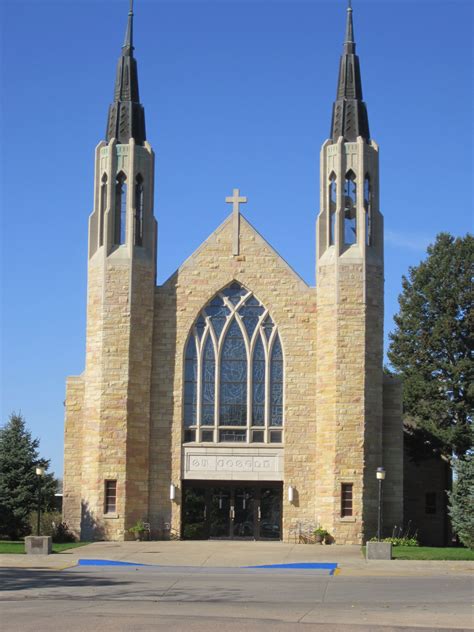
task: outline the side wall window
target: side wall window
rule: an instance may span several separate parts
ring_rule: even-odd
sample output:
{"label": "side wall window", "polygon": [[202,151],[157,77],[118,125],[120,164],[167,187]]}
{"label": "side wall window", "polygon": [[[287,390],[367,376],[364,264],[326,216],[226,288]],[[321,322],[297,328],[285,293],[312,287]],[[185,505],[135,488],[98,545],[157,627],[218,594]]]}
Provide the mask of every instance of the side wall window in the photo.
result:
{"label": "side wall window", "polygon": [[347,245],[355,244],[357,241],[357,200],[355,176],[354,171],[350,170],[346,173],[344,192],[344,243]]}
{"label": "side wall window", "polygon": [[116,513],[117,509],[117,480],[105,480],[105,492],[104,513],[107,514],[112,513]]}
{"label": "side wall window", "polygon": [[341,483],[341,517],[351,517],[353,514],[353,483]]}
{"label": "side wall window", "polygon": [[336,175],[332,171],[329,180],[328,200],[329,214],[329,244],[334,246],[335,242],[336,214],[337,202]]}
{"label": "side wall window", "polygon": [[117,245],[121,245],[125,243],[126,235],[126,219],[127,197],[127,188],[125,173],[121,172],[117,175],[116,182],[115,209],[114,220],[115,220],[114,243]]}

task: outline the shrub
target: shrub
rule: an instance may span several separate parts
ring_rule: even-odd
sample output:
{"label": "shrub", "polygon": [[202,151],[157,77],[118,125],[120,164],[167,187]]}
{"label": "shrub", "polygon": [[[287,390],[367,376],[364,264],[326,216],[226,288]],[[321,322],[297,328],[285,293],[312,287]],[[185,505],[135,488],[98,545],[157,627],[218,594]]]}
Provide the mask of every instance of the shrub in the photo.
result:
{"label": "shrub", "polygon": [[[63,521],[61,512],[53,511],[51,512],[46,512],[41,514],[40,521],[40,534],[43,535],[52,537],[53,541],[58,543],[71,542],[75,541],[76,539],[72,532],[68,528],[67,524]],[[36,534],[37,524],[37,513],[33,511],[30,515],[30,531],[32,534]]]}

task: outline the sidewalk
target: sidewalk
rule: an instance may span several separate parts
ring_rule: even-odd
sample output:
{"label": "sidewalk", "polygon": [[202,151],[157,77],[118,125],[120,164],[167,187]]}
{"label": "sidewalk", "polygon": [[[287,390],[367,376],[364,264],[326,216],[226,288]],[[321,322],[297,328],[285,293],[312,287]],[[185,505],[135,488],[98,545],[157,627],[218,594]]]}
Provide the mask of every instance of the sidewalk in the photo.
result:
{"label": "sidewalk", "polygon": [[0,567],[34,569],[63,569],[76,565],[79,559],[115,560],[162,566],[201,567],[218,567],[235,568],[268,564],[282,564],[302,562],[337,562],[341,574],[351,576],[432,576],[462,574],[471,577],[474,570],[474,562],[464,561],[406,561],[400,560],[367,562],[362,555],[360,546],[336,545],[292,544],[279,542],[217,541],[152,541],[148,542],[99,542],[48,556],[0,554]]}

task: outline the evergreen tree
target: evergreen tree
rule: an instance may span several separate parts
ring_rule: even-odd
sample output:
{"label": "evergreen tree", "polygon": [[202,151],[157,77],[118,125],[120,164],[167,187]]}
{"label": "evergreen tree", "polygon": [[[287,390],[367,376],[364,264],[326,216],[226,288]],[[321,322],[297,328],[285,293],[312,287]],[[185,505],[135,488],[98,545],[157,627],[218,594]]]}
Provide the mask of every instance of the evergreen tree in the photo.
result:
{"label": "evergreen tree", "polygon": [[473,346],[473,292],[472,279],[474,263],[474,237],[468,234],[463,238],[457,238],[442,232],[428,249],[428,257],[417,266],[409,269],[409,275],[402,280],[403,291],[399,298],[400,311],[395,318],[396,330],[390,334],[389,359],[394,369],[403,379],[404,405],[406,429],[418,448],[418,455],[425,448],[431,455],[434,451],[449,460],[454,455],[462,458],[472,447],[472,414],[474,397]]}
{"label": "evergreen tree", "polygon": [[465,459],[459,459],[452,463],[456,474],[453,492],[448,492],[449,498],[449,507],[448,509],[452,524],[453,530],[458,536],[461,542],[467,547],[474,548],[474,460],[472,455],[467,455]]}
{"label": "evergreen tree", "polygon": [[[49,467],[49,461],[38,457],[39,440],[32,437],[21,414],[12,413],[6,425],[0,429],[0,534],[9,536],[12,540],[29,533],[29,518],[30,512],[37,509],[38,503],[38,477],[35,470],[37,466]],[[53,508],[54,496],[56,489],[56,481],[53,474],[45,474],[41,481],[41,487],[42,511]]]}

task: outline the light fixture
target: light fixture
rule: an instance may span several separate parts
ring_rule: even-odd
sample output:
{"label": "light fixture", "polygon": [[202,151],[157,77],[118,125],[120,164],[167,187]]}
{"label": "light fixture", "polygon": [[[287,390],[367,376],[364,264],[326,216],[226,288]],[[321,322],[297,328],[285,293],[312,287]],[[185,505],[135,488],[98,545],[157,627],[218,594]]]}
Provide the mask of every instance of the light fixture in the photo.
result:
{"label": "light fixture", "polygon": [[293,486],[289,486],[288,489],[288,502],[293,503],[294,499],[294,491],[295,491]]}
{"label": "light fixture", "polygon": [[40,476],[44,476],[45,472],[45,468],[42,466],[37,466],[36,469],[36,475]]}
{"label": "light fixture", "polygon": [[379,485],[378,494],[378,516],[377,535],[377,539],[380,543],[383,530],[383,518],[382,514],[383,506],[382,483],[385,478],[386,473],[384,467],[378,467],[376,473],[376,477],[378,481]]}
{"label": "light fixture", "polygon": [[174,501],[176,497],[176,488],[174,484],[172,483],[170,484],[169,497],[171,501]]}

